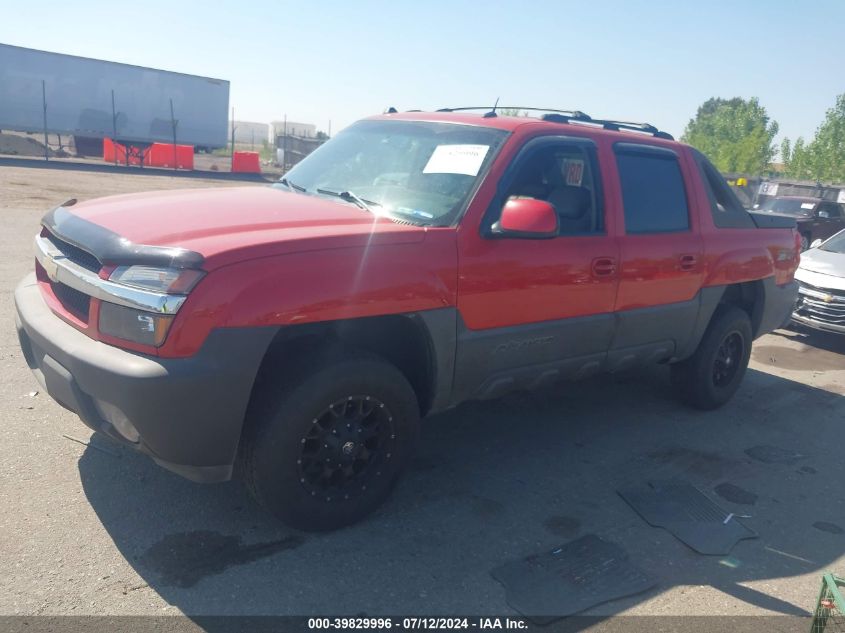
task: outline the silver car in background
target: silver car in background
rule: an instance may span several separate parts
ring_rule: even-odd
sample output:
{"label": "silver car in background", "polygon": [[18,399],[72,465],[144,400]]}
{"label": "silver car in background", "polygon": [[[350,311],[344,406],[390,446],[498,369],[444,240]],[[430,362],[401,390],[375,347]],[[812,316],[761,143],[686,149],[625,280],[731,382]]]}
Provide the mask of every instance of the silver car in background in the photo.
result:
{"label": "silver car in background", "polygon": [[821,330],[845,334],[845,229],[824,241],[817,240],[812,244],[810,249],[802,253],[800,265],[794,278],[799,282],[799,296],[792,317],[793,322]]}

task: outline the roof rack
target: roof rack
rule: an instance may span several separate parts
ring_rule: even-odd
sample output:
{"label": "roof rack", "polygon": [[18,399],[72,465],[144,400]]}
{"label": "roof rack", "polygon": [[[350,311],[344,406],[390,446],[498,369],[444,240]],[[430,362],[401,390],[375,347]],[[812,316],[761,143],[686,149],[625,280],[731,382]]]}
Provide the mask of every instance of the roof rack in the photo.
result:
{"label": "roof rack", "polygon": [[580,123],[599,125],[604,129],[613,130],[613,131],[626,130],[636,131],[650,134],[658,138],[669,140],[675,140],[671,134],[661,131],[653,125],[648,123],[641,123],[612,120],[572,117],[561,117],[555,114],[548,114],[541,117],[541,120],[562,123],[568,123],[573,120]]}
{"label": "roof rack", "polygon": [[[576,110],[562,110],[546,108],[506,106],[496,106],[495,110],[522,110],[534,112],[541,112],[554,113],[575,119],[592,120],[586,113]],[[453,112],[479,110],[491,111],[489,106],[473,106],[471,107],[441,108],[436,112]]]}
{"label": "roof rack", "polygon": [[[544,121],[566,124],[572,122],[595,125],[600,126],[605,129],[617,131],[622,130],[628,130],[642,132],[666,140],[675,140],[672,135],[659,129],[652,124],[600,119],[594,119],[584,112],[577,110],[562,110],[547,108],[501,106],[496,109],[521,110],[532,112],[542,112],[547,113],[539,118]],[[473,107],[441,108],[436,112],[451,112],[481,110],[489,111],[489,106],[475,106]]]}

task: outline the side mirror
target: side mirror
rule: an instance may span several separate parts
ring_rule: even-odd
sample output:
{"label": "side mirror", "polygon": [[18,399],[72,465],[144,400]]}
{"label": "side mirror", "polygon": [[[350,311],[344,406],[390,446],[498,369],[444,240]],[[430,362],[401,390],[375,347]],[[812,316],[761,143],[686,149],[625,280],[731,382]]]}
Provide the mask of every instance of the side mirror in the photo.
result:
{"label": "side mirror", "polygon": [[503,207],[500,218],[491,228],[491,234],[498,237],[530,239],[545,239],[557,237],[559,231],[559,223],[558,216],[553,206],[548,202],[531,198],[509,198]]}
{"label": "side mirror", "polygon": [[811,243],[810,248],[817,248],[823,243],[823,239],[816,239]]}

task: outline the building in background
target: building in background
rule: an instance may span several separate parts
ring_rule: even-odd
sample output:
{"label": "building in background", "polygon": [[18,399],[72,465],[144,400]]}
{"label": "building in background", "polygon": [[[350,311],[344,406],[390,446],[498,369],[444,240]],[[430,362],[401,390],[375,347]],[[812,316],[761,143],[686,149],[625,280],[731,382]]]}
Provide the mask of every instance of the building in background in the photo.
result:
{"label": "building in background", "polygon": [[276,162],[286,171],[295,165],[322,144],[329,137],[325,134],[317,131],[316,125],[289,121],[274,121],[272,125],[274,137],[274,145],[276,149]]}
{"label": "building in background", "polygon": [[[235,120],[234,123],[234,141],[236,145],[249,145],[255,147],[260,147],[266,142],[272,144],[273,138],[271,134],[271,125],[264,123]],[[232,135],[232,126],[233,122],[229,120],[228,137],[231,141]]]}
{"label": "building in background", "polygon": [[303,138],[314,138],[318,135],[316,125],[312,124],[289,121],[273,121],[271,125],[273,129],[273,136],[276,137],[287,135]]}

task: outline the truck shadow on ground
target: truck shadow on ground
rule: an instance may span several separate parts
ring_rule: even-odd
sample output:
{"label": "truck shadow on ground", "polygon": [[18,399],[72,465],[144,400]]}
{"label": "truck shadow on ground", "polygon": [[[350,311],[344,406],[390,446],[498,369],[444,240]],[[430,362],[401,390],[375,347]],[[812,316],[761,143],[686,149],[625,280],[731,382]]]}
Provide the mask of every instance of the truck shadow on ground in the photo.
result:
{"label": "truck shadow on ground", "polygon": [[[588,612],[600,616],[620,613],[675,587],[709,585],[750,608],[725,607],[725,612],[805,614],[813,608],[819,573],[845,553],[841,482],[845,480],[841,431],[845,397],[751,369],[736,399],[720,411],[704,413],[687,410],[673,399],[665,366],[634,374],[599,378],[536,394],[517,394],[498,401],[470,403],[426,421],[418,455],[386,506],[361,524],[330,534],[302,534],[283,528],[255,506],[237,482],[207,487],[183,481],[129,450],[117,449],[117,457],[89,447],[78,463],[85,494],[121,553],[148,585],[125,590],[153,591],[188,615],[515,614],[490,571],[504,562],[551,549],[589,532],[625,547],[633,562],[657,579],[657,587],[641,595],[604,604]],[[666,477],[688,480],[729,511],[752,516],[745,521],[761,538],[738,542],[728,558],[698,555],[661,529],[649,527],[616,494],[617,487]],[[806,590],[777,590],[776,579],[807,575]],[[708,614],[717,607],[701,602],[696,610]]]}

